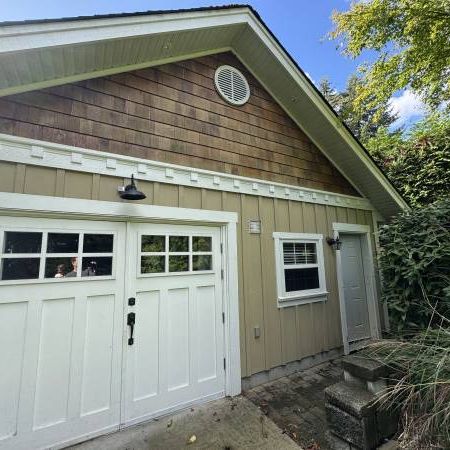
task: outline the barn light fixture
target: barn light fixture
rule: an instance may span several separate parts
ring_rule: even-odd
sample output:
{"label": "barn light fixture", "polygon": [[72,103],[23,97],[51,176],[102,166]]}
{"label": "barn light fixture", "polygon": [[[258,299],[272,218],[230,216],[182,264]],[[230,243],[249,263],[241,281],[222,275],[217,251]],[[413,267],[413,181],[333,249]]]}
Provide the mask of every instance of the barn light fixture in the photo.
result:
{"label": "barn light fixture", "polygon": [[342,243],[339,238],[339,236],[335,237],[337,238],[332,238],[328,237],[326,238],[326,242],[335,250],[341,250]]}
{"label": "barn light fixture", "polygon": [[125,186],[123,186],[119,187],[119,194],[122,199],[134,201],[139,200],[145,199],[146,195],[142,192],[138,190],[137,191],[136,185],[134,180],[134,176],[132,173],[131,178],[131,183]]}

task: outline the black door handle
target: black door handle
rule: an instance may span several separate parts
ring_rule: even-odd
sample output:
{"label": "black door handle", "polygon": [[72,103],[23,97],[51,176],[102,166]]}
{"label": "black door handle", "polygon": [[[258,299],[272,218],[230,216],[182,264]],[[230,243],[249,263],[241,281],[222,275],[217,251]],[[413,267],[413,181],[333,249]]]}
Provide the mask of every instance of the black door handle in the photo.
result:
{"label": "black door handle", "polygon": [[128,340],[128,345],[133,345],[134,343],[134,338],[133,338],[135,322],[135,313],[131,312],[127,314],[127,325],[130,326],[130,336]]}

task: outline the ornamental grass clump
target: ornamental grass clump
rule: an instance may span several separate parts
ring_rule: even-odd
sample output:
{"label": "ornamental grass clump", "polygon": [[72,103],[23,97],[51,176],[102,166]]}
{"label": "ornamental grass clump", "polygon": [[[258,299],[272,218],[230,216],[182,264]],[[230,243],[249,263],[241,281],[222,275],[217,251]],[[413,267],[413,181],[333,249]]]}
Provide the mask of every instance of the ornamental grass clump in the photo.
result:
{"label": "ornamental grass clump", "polygon": [[398,375],[393,376],[391,384],[379,398],[379,402],[390,407],[401,408],[401,431],[399,439],[402,448],[413,450],[450,449],[450,321],[445,318],[441,318],[442,326],[436,326],[419,333],[410,340],[384,340],[372,345],[366,350],[366,354],[372,358],[383,361]]}

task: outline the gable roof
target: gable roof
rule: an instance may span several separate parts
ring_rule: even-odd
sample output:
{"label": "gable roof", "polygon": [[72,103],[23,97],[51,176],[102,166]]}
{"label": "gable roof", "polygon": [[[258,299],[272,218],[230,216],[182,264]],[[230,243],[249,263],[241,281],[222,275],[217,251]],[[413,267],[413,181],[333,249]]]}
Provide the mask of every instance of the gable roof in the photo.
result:
{"label": "gable roof", "polygon": [[251,7],[246,5],[226,6],[170,11],[159,11],[57,19],[0,23],[0,96],[8,95],[96,77],[228,51],[232,51],[298,125],[362,195],[368,198],[377,210],[385,219],[409,207],[367,152],[309,79]]}

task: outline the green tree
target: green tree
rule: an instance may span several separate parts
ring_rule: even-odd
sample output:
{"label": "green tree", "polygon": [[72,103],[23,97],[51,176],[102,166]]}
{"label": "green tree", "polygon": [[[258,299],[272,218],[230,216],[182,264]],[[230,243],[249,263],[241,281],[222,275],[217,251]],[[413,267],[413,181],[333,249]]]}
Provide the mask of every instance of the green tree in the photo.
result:
{"label": "green tree", "polygon": [[435,113],[425,118],[419,122],[405,135],[399,132],[392,133],[385,127],[379,129],[376,135],[366,141],[366,147],[376,161],[384,170],[390,180],[413,207],[425,206],[438,200],[450,198],[450,114],[444,113]]}
{"label": "green tree", "polygon": [[366,50],[374,50],[379,53],[377,59],[371,64],[367,64],[359,68],[364,80],[357,88],[356,104],[361,105],[368,102],[373,107],[388,100],[396,91],[409,87],[429,105],[436,107],[446,101],[450,109],[450,0],[369,0],[352,3],[350,9],[345,12],[333,12],[334,29],[330,34],[330,38],[340,40],[339,47],[343,49],[343,53],[353,58],[359,56]]}
{"label": "green tree", "polygon": [[362,83],[361,79],[353,74],[348,80],[344,92],[338,92],[331,84],[328,79],[322,79],[319,85],[319,89],[326,99],[356,136],[364,143],[370,138],[376,135],[377,131],[380,127],[389,127],[397,118],[392,112],[387,101],[381,102],[375,107],[371,106],[370,102],[370,98],[360,104],[356,104],[355,100]]}

